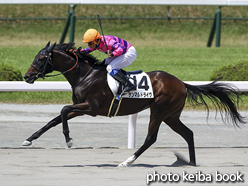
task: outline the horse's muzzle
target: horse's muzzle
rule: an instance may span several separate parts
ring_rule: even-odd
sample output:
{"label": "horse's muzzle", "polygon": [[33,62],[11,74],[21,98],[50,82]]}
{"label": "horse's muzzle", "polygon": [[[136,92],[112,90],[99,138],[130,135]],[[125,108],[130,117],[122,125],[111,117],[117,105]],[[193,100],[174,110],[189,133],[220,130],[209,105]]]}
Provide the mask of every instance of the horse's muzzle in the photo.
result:
{"label": "horse's muzzle", "polygon": [[33,84],[36,79],[38,79],[38,75],[37,77],[38,74],[25,74],[24,76],[25,82],[30,83],[28,84]]}

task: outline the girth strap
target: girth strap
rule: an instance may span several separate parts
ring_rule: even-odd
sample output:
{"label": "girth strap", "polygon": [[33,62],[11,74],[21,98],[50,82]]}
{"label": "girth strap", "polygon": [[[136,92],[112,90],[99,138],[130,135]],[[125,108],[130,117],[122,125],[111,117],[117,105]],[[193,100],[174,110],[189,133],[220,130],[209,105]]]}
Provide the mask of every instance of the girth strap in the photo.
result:
{"label": "girth strap", "polygon": [[107,117],[111,117],[109,118],[116,116],[118,113],[122,99],[123,98],[118,96],[120,95],[118,95],[114,97],[112,101],[109,109],[109,113],[108,113]]}

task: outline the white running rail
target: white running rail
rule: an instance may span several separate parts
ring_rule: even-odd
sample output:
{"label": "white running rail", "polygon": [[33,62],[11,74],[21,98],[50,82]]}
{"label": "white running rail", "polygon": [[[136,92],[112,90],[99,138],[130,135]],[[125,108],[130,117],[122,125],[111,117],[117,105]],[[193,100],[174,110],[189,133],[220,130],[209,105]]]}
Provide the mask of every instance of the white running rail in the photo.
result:
{"label": "white running rail", "polygon": [[[66,81],[37,81],[33,84],[29,84],[23,81],[0,81],[0,92],[17,91],[71,91],[71,87],[69,83]],[[136,128],[137,114],[134,114],[129,116],[128,131],[128,148],[131,149],[135,148]],[[223,81],[223,83],[227,83],[234,86],[237,91],[248,91],[248,81]],[[185,81],[185,83],[195,85],[200,85],[210,83],[210,81]]]}

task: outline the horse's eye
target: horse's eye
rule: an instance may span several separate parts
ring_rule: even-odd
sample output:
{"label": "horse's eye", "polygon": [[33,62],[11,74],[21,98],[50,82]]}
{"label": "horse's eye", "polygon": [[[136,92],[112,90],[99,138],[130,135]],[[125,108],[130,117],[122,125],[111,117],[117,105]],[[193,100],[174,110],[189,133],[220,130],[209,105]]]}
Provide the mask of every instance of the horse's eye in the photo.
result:
{"label": "horse's eye", "polygon": [[44,55],[40,55],[37,60],[39,61],[44,59],[46,57]]}

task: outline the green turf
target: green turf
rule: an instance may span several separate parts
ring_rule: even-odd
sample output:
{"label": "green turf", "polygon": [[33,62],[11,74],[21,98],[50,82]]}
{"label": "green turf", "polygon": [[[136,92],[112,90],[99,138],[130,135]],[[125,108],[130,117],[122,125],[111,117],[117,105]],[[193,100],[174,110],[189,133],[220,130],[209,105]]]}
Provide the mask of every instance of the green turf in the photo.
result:
{"label": "green turf", "polygon": [[[172,74],[184,81],[207,81],[213,71],[222,66],[239,62],[247,59],[248,21],[222,21],[221,40],[221,47],[216,49],[214,40],[211,48],[207,48],[206,45],[212,24],[212,20],[174,20],[170,21],[166,20],[116,20],[102,19],[102,24],[105,35],[109,34],[118,36],[130,42],[136,47],[138,54],[136,61],[125,70],[134,70],[141,69],[145,71],[162,70]],[[12,65],[20,69],[23,75],[30,66],[37,52],[44,47],[49,40],[52,42],[59,42],[66,20],[61,20],[57,21],[53,20],[34,20],[28,21],[0,21],[1,26],[0,31],[0,63],[4,63]],[[96,17],[97,13],[102,17],[166,17],[167,6],[105,6],[87,5],[87,6],[77,6],[75,13],[77,17]],[[0,17],[67,17],[67,5],[22,5],[18,6],[8,5],[4,5],[0,7]],[[70,92],[5,92],[0,94],[0,102],[31,103],[71,103],[71,97]],[[171,6],[170,11],[171,16],[178,17],[213,17],[217,7],[211,6]],[[76,22],[75,39],[75,47],[86,47],[86,44],[82,43],[83,35],[88,28],[96,28],[100,31],[97,19],[80,20],[78,18]],[[222,7],[222,17],[247,17],[247,7]],[[66,79],[62,76],[47,78],[44,81],[63,81]],[[97,51],[93,53],[99,59],[103,59],[107,56]],[[69,42],[68,33],[65,42]],[[246,96],[242,96],[244,100],[247,100]],[[242,108],[248,108],[245,104]]]}

